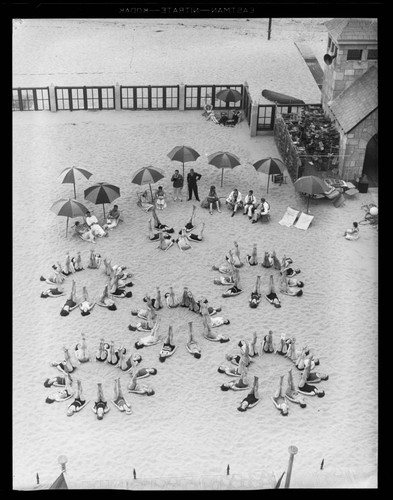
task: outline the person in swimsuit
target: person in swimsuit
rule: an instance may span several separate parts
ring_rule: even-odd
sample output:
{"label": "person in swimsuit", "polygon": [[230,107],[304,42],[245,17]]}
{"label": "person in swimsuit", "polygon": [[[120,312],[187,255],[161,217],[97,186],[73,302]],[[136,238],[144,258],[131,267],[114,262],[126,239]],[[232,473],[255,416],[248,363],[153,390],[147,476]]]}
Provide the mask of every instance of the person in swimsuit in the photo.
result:
{"label": "person in swimsuit", "polygon": [[162,224],[158,217],[158,216],[155,209],[153,207],[152,212],[153,218],[155,222],[154,224],[154,228],[157,229],[161,230],[167,233],[174,233],[174,228],[169,226],[165,224]]}
{"label": "person in swimsuit", "polygon": [[233,277],[234,281],[234,285],[225,291],[221,296],[225,297],[235,296],[243,292],[240,280],[240,276],[239,269],[235,268]]}
{"label": "person in swimsuit", "polygon": [[158,187],[157,191],[155,194],[155,201],[156,209],[161,210],[162,210],[167,207],[166,198],[166,194],[161,185],[159,186]]}
{"label": "person in swimsuit", "polygon": [[86,224],[86,226],[79,223],[81,222],[77,221],[76,221],[73,227],[74,227],[74,231],[77,236],[78,236],[83,240],[94,244],[96,243],[95,236],[92,230],[93,229],[89,229]]}
{"label": "person in swimsuit", "polygon": [[258,264],[257,251],[257,244],[255,243],[254,242],[252,250],[251,255],[247,255],[247,260],[249,264],[249,265],[254,266]]}
{"label": "person in swimsuit", "polygon": [[285,272],[288,278],[292,278],[296,275],[300,273],[302,271],[298,268],[294,268],[289,265],[293,263],[292,258],[288,258],[284,256],[281,263],[281,273]]}
{"label": "person in swimsuit", "polygon": [[61,284],[65,281],[65,277],[62,271],[63,271],[62,267],[59,261],[56,264],[52,265],[53,273],[54,274],[50,274],[46,279],[42,274],[40,277],[40,281],[44,281],[50,285]]}
{"label": "person in swimsuit", "polygon": [[[310,356],[310,352],[307,346],[303,347],[301,351],[297,351],[297,356],[295,362],[296,367],[300,370],[304,370],[307,360]],[[310,370],[314,369],[316,365],[319,365],[319,361],[318,358],[314,358],[312,355],[311,359],[310,364],[311,362]]]}
{"label": "person in swimsuit", "polygon": [[61,316],[68,316],[71,311],[75,309],[78,305],[76,301],[76,284],[75,280],[72,280],[72,286],[71,291],[69,297],[66,301],[61,310],[60,313]]}
{"label": "person in swimsuit", "polygon": [[179,233],[179,237],[175,240],[178,245],[178,246],[181,251],[185,251],[192,248],[192,247],[189,242],[188,236],[185,229],[181,229]]}
{"label": "person in swimsuit", "polygon": [[218,265],[214,265],[212,266],[212,270],[214,270],[218,271],[223,274],[230,274],[233,272],[234,264],[233,254],[232,250],[229,250],[228,254],[225,258],[226,261],[223,263]]}
{"label": "person in swimsuit", "polygon": [[270,255],[269,252],[265,251],[264,256],[263,262],[261,264],[263,267],[268,268],[269,268],[273,266],[273,260]]}
{"label": "person in swimsuit", "polygon": [[[319,383],[319,382],[328,380],[329,376],[326,374],[319,372],[314,372],[310,371],[312,368],[313,361],[313,357],[311,354],[305,361],[305,366],[306,368],[309,364],[310,365],[310,369],[308,373],[307,383],[308,382],[315,383]],[[315,368],[315,364],[314,362],[314,366]]]}
{"label": "person in swimsuit", "polygon": [[52,395],[47,397],[46,399],[46,403],[50,404],[54,402],[61,402],[71,398],[74,393],[74,391],[72,388],[72,380],[68,374],[67,372],[65,375],[65,387],[64,389],[52,394]]}
{"label": "person in swimsuit", "polygon": [[41,298],[53,297],[57,297],[61,296],[65,294],[64,288],[62,286],[62,277],[61,279],[60,274],[61,273],[57,274],[55,278],[56,282],[56,288],[50,288],[46,290],[41,293]]}
{"label": "person in swimsuit", "polygon": [[278,258],[277,259],[276,253],[274,250],[271,255],[272,263],[273,261],[273,266],[275,270],[281,270],[281,264]]}
{"label": "person in swimsuit", "polygon": [[249,382],[247,376],[247,369],[242,359],[239,365],[238,372],[240,373],[240,377],[239,379],[231,380],[229,382],[221,384],[221,390],[226,391],[230,389],[235,390],[246,390],[249,386]]}
{"label": "person in swimsuit", "polygon": [[[280,286],[280,292],[286,295],[293,296],[299,296],[303,295],[303,291],[300,289],[295,289],[294,286],[289,286],[289,281],[290,279],[292,283],[294,281],[298,281],[294,278],[288,278],[285,270],[281,273]],[[302,285],[304,283],[300,282],[298,282]]]}
{"label": "person in swimsuit", "polygon": [[115,297],[120,298],[128,298],[132,297],[132,292],[130,291],[126,292],[124,288],[124,286],[128,286],[121,283],[119,283],[120,278],[118,277],[120,276],[115,273],[113,273],[110,284],[110,294]]}
{"label": "person in swimsuit", "polygon": [[157,248],[161,250],[166,251],[171,247],[173,246],[173,244],[177,241],[174,239],[165,239],[164,234],[162,230],[159,230],[159,243],[157,247]]}
{"label": "person in swimsuit", "polygon": [[[153,329],[155,323],[152,317],[153,311],[155,316],[156,316],[156,314],[155,310],[148,308],[147,309],[142,311],[146,314],[146,319],[142,319],[135,325],[129,324],[127,328],[131,331],[144,331],[151,332]],[[135,312],[134,310],[133,315]]]}
{"label": "person in swimsuit", "polygon": [[70,258],[69,251],[68,253],[67,251],[66,256],[65,264],[62,270],[62,274],[67,277],[68,276],[71,274],[73,274],[75,271]]}
{"label": "person in swimsuit", "polygon": [[207,319],[208,317],[209,316],[205,315],[203,317],[203,329],[204,327],[203,335],[207,340],[217,342],[224,343],[229,341],[230,340],[227,336],[219,334],[215,334],[212,332],[212,328],[210,324]]}
{"label": "person in swimsuit", "polygon": [[268,334],[264,336],[264,338],[262,342],[262,351],[266,353],[273,353],[274,351],[273,338],[273,334],[272,330],[269,330]]}
{"label": "person in swimsuit", "polygon": [[180,302],[180,301],[176,296],[174,292],[172,285],[170,288],[169,286],[169,292],[165,293],[164,298],[166,299],[167,305],[170,308],[174,308],[179,306]]}
{"label": "person in swimsuit", "polygon": [[249,354],[249,346],[246,342],[246,344],[242,346],[242,352],[239,354],[226,354],[225,356],[226,360],[230,361],[233,364],[239,366],[241,362],[247,367],[251,364],[253,360],[251,358]]}
{"label": "person in swimsuit", "polygon": [[247,351],[249,356],[254,357],[259,355],[259,353],[256,346],[257,342],[257,334],[254,330],[253,335],[252,342],[248,342],[244,340],[240,340],[238,344],[238,345],[244,353]]}
{"label": "person in swimsuit", "polygon": [[288,351],[288,345],[286,339],[285,334],[282,334],[280,340],[280,344],[276,350],[275,353],[283,356],[286,356]]}
{"label": "person in swimsuit", "polygon": [[[48,388],[52,386],[52,385],[56,387],[65,387],[66,385],[66,378],[67,374],[66,372],[64,377],[58,376],[51,378],[47,378],[44,383],[44,386]],[[71,381],[72,383],[72,377],[69,375],[68,375]]]}
{"label": "person in swimsuit", "polygon": [[112,402],[116,407],[119,411],[124,412],[129,416],[132,412],[131,406],[125,398],[122,392],[121,386],[120,377],[119,377],[115,379],[114,392],[114,398]]}
{"label": "person in swimsuit", "polygon": [[230,320],[222,317],[218,317],[216,316],[212,318],[210,314],[208,309],[207,302],[201,302],[200,307],[200,312],[203,317],[206,317],[206,321],[210,324],[211,328],[220,327],[218,326],[226,325],[230,324]]}
{"label": "person in swimsuit", "polygon": [[123,371],[125,372],[129,372],[135,367],[142,361],[142,356],[138,354],[132,354],[132,352],[126,360],[125,353],[126,355],[126,349],[121,349],[118,351],[119,357],[119,361],[117,366]]}
{"label": "person in swimsuit", "polygon": [[96,355],[96,360],[102,362],[106,361],[108,357],[109,345],[110,344],[105,343],[104,339],[101,339],[99,345]]}
{"label": "person in swimsuit", "polygon": [[131,380],[128,385],[128,392],[150,396],[155,394],[155,392],[151,387],[146,385],[142,385],[137,382],[137,373],[134,373]]}
{"label": "person in swimsuit", "polygon": [[138,206],[147,213],[147,212],[153,208],[154,208],[154,205],[148,201],[148,192],[146,189],[144,192],[139,194],[138,197],[137,206]]}
{"label": "person in swimsuit", "polygon": [[150,320],[153,321],[156,319],[157,315],[156,309],[154,308],[153,301],[155,302],[155,299],[153,299],[149,298],[151,297],[147,295],[143,298],[143,300],[147,305],[146,309],[133,309],[131,310],[131,314],[140,318],[144,320],[148,320],[150,316]]}
{"label": "person in swimsuit", "polygon": [[187,351],[197,359],[201,358],[201,349],[195,340],[193,336],[193,322],[188,322],[189,329],[188,334],[188,340],[186,344],[186,347]]}
{"label": "person in swimsuit", "polygon": [[163,235],[165,239],[171,239],[171,236],[165,232],[164,232],[161,230],[157,231],[159,232],[154,232],[152,225],[152,218],[149,218],[148,221],[148,230],[149,240],[152,241],[159,241],[160,239],[160,232],[163,232]]}
{"label": "person in swimsuit", "polygon": [[105,286],[102,294],[96,303],[98,305],[102,307],[106,307],[108,309],[113,311],[118,309],[117,308],[114,302],[109,296],[109,286],[107,283]]}
{"label": "person in swimsuit", "polygon": [[89,260],[89,262],[87,267],[90,269],[97,269],[100,267],[101,263],[101,256],[98,252],[97,254],[92,248],[90,251]]}
{"label": "person in swimsuit", "polygon": [[147,336],[142,338],[135,342],[134,346],[138,349],[145,347],[154,345],[161,341],[157,334],[159,325],[159,321],[157,321],[154,325],[151,331],[150,335]]}
{"label": "person in swimsuit", "polygon": [[68,406],[67,412],[67,416],[71,416],[80,411],[85,407],[88,402],[86,399],[83,399],[83,394],[81,380],[77,379],[77,389],[74,401]]}
{"label": "person in swimsuit", "polygon": [[165,339],[159,354],[159,361],[161,362],[165,362],[165,360],[169,357],[173,355],[177,348],[178,347],[174,345],[173,340],[173,329],[172,325],[169,325],[168,332],[166,339]]}
{"label": "person in swimsuit", "polygon": [[268,292],[265,296],[266,299],[273,305],[277,308],[281,308],[281,304],[279,299],[275,291],[275,287],[274,282],[273,275],[270,275],[269,285]]}
{"label": "person in swimsuit", "polygon": [[98,420],[102,420],[104,416],[110,409],[108,406],[107,401],[104,396],[103,390],[102,383],[97,383],[97,398],[92,408],[93,412],[96,414]]}
{"label": "person in swimsuit", "polygon": [[261,291],[261,287],[260,280],[261,282],[261,277],[259,274],[256,279],[256,283],[255,286],[254,291],[251,292],[249,300],[249,304],[251,308],[257,308],[260,302],[262,297]]}
{"label": "person in swimsuit", "polygon": [[323,390],[319,389],[315,386],[307,383],[308,378],[309,378],[311,367],[311,363],[308,363],[303,372],[302,371],[302,376],[300,381],[298,385],[298,392],[299,392],[304,395],[311,396],[317,395],[319,397],[324,397],[325,393]]}
{"label": "person in swimsuit", "polygon": [[95,305],[95,301],[91,302],[90,303],[89,298],[86,286],[84,286],[83,289],[83,297],[81,303],[80,301],[79,307],[81,310],[81,315],[84,316],[89,315],[91,310],[92,310]]}
{"label": "person in swimsuit", "polygon": [[213,212],[213,206],[215,203],[218,212],[221,213],[220,207],[220,203],[219,198],[216,191],[216,186],[212,185],[209,190],[209,192],[207,196],[207,201],[209,209],[209,212],[212,216]]}
{"label": "person in swimsuit", "polygon": [[108,364],[115,366],[118,364],[120,358],[119,351],[119,350],[124,349],[125,352],[125,349],[121,347],[119,349],[115,349],[114,342],[115,341],[111,341],[109,347],[108,352],[108,356],[106,360]]}
{"label": "person in swimsuit", "polygon": [[205,226],[205,222],[202,222],[202,227],[199,233],[200,234],[191,233],[187,234],[187,237],[189,241],[197,242],[201,242],[203,239],[203,234]]}
{"label": "person in swimsuit", "polygon": [[90,356],[87,349],[86,339],[83,333],[82,336],[82,342],[77,344],[75,347],[75,356],[78,360],[81,363],[85,363],[89,361],[90,360]]}
{"label": "person in swimsuit", "polygon": [[301,397],[295,387],[293,377],[291,368],[288,372],[287,384],[287,388],[285,392],[285,398],[289,401],[296,404],[299,404],[301,408],[305,408],[307,405],[303,397]]}
{"label": "person in swimsuit", "polygon": [[283,392],[283,380],[284,376],[282,374],[280,377],[279,385],[277,389],[271,399],[272,399],[274,406],[280,411],[281,415],[286,416],[288,415],[288,406],[286,402],[284,390]]}
{"label": "person in swimsuit", "polygon": [[51,366],[56,367],[59,371],[67,373],[72,373],[76,368],[71,359],[68,348],[64,347],[63,348],[64,356],[64,360],[60,362],[53,362],[52,361]]}
{"label": "person in swimsuit", "polygon": [[237,409],[240,411],[245,411],[253,407],[258,403],[260,398],[259,393],[259,377],[255,376],[254,375],[254,379],[253,386],[246,398],[243,399],[240,405]]}
{"label": "person in swimsuit", "polygon": [[84,269],[82,265],[81,254],[79,250],[77,253],[77,257],[72,257],[72,259],[71,259],[75,272],[78,272],[83,270]]}
{"label": "person in swimsuit", "polygon": [[[232,256],[233,265],[237,268],[239,268],[243,266],[244,264],[241,259],[240,254],[240,250],[237,241],[234,241],[234,249],[233,249],[231,254]],[[229,260],[229,256],[230,255],[226,256],[226,259]]]}

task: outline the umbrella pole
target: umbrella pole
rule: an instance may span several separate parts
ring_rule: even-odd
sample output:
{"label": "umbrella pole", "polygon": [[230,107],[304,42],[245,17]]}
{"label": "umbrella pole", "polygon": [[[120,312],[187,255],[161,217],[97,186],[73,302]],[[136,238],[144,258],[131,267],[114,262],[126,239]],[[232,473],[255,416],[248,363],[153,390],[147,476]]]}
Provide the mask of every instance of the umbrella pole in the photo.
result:
{"label": "umbrella pole", "polygon": [[268,178],[267,189],[267,194],[268,192],[269,185],[270,179],[270,174],[268,174]]}
{"label": "umbrella pole", "polygon": [[103,209],[104,219],[105,221],[105,204],[103,204]]}
{"label": "umbrella pole", "polygon": [[66,230],[66,238],[68,234],[68,227],[69,217],[67,217]]}
{"label": "umbrella pole", "polygon": [[222,168],[221,184],[221,188],[223,185],[223,178],[224,168]]}
{"label": "umbrella pole", "polygon": [[312,196],[308,195],[307,208],[307,215],[309,212],[309,207],[310,197]]}
{"label": "umbrella pole", "polygon": [[150,182],[149,184],[151,195],[151,199],[153,203],[153,195],[152,190]]}
{"label": "umbrella pole", "polygon": [[76,189],[75,182],[73,183],[74,185],[74,197],[76,200]]}
{"label": "umbrella pole", "polygon": [[183,163],[183,182],[184,180],[184,161]]}

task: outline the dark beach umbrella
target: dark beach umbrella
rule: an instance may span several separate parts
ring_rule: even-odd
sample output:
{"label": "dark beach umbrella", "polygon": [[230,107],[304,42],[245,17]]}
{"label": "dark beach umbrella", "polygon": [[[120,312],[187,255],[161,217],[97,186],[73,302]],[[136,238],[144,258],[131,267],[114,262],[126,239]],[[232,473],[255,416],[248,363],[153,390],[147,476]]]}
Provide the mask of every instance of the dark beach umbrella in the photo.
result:
{"label": "dark beach umbrella", "polygon": [[176,146],[166,155],[173,161],[178,161],[182,162],[183,166],[183,179],[184,177],[184,163],[187,162],[194,161],[201,155],[192,148],[187,146]]}
{"label": "dark beach umbrella", "polygon": [[280,159],[276,158],[269,157],[264,159],[259,160],[253,164],[253,165],[257,172],[261,172],[268,175],[267,194],[268,192],[270,178],[270,175],[277,174],[281,174],[285,168],[285,164]]}
{"label": "dark beach umbrella", "polygon": [[283,94],[265,89],[262,92],[262,96],[266,98],[268,100],[283,105],[303,105],[306,103],[305,102],[301,100],[294,97]]}
{"label": "dark beach umbrella", "polygon": [[308,213],[310,197],[317,194],[323,194],[329,190],[329,186],[325,182],[324,180],[318,177],[314,176],[304,176],[297,179],[294,183],[295,188],[299,193],[308,194],[307,209],[307,213]]}
{"label": "dark beach umbrella", "polygon": [[68,232],[68,222],[69,218],[73,218],[82,216],[89,210],[83,204],[73,199],[60,199],[52,205],[51,209],[56,215],[63,216],[67,217],[66,236]]}
{"label": "dark beach umbrella", "polygon": [[144,167],[138,170],[135,174],[131,182],[138,185],[144,185],[149,184],[151,196],[153,202],[153,195],[151,185],[157,182],[161,179],[165,177],[163,171],[152,166],[147,166],[149,167]]}
{"label": "dark beach umbrella", "polygon": [[279,489],[281,484],[282,479],[285,473],[285,470],[281,475],[276,484],[275,489]]}
{"label": "dark beach umbrella", "polygon": [[75,167],[71,167],[63,170],[60,175],[64,175],[62,182],[63,183],[72,183],[74,186],[74,196],[76,199],[75,173],[78,172],[88,179],[92,176],[92,173],[84,169]]}
{"label": "dark beach umbrella", "polygon": [[208,156],[208,163],[222,169],[221,184],[221,188],[223,184],[223,176],[224,168],[229,168],[231,169],[241,164],[240,159],[235,155],[231,153],[227,152],[223,152],[219,151]]}
{"label": "dark beach umbrella", "polygon": [[225,89],[220,91],[216,94],[216,98],[223,101],[227,103],[230,102],[237,102],[241,100],[242,98],[242,94],[236,90],[234,89]]}
{"label": "dark beach umbrella", "polygon": [[105,203],[110,203],[114,200],[120,196],[120,188],[111,184],[104,182],[99,182],[88,188],[84,191],[85,199],[89,200],[95,204],[103,204],[103,213],[105,219]]}

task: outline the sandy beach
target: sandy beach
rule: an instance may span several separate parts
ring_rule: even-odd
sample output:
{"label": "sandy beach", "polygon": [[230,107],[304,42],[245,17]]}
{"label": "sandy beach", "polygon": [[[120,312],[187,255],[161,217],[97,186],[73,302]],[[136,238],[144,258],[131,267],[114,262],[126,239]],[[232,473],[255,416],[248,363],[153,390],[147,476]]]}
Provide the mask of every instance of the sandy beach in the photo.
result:
{"label": "sandy beach", "polygon": [[[361,204],[379,201],[375,187],[335,208],[329,199],[311,201],[310,210],[315,219],[307,232],[278,224],[288,206],[305,211],[306,201],[296,193],[289,176],[287,184],[271,184],[266,195],[267,176],[257,173],[251,164],[264,157],[279,157],[273,135],[250,137],[247,121],[229,129],[204,120],[200,111],[141,111],[63,112],[14,112],[13,123],[13,489],[34,485],[37,472],[43,485],[52,483],[61,471],[56,457],[66,454],[68,475],[71,487],[107,487],[105,481],[131,480],[133,467],[141,479],[169,478],[165,489],[171,489],[169,477],[186,478],[225,476],[227,463],[238,477],[256,476],[249,487],[259,487],[258,478],[263,476],[267,488],[287,467],[289,445],[297,445],[291,487],[375,487],[377,482],[377,415],[378,232],[371,225],[361,225],[361,238],[355,242],[343,239],[343,231],[364,216]],[[320,101],[319,90],[294,44],[306,36],[319,60],[323,58],[327,36],[320,19],[311,22],[273,23],[273,41],[266,41],[266,20],[220,20],[218,28],[209,20],[107,20],[28,20],[16,25],[14,33],[14,86],[114,84],[248,83],[253,98],[262,102],[261,89],[269,88],[313,102]],[[90,410],[96,396],[96,383],[101,382],[108,400],[112,399],[114,378],[120,376],[124,391],[130,378],[118,368],[93,361],[77,367],[74,379],[80,378],[90,406],[71,418],[66,415],[67,402],[48,405],[44,400],[53,390],[43,387],[45,379],[58,374],[49,362],[62,359],[62,345],[72,350],[84,333],[93,360],[101,337],[134,352],[133,343],[145,334],[128,331],[128,324],[135,321],[130,309],[142,307],[145,293],[154,294],[157,285],[164,294],[172,286],[179,297],[186,285],[196,296],[205,296],[231,323],[218,329],[230,337],[229,344],[210,343],[202,337],[202,318],[183,308],[159,310],[160,335],[164,337],[172,324],[177,352],[163,364],[158,361],[159,345],[142,349],[142,367],[156,367],[158,374],[143,381],[155,388],[154,397],[126,394],[134,413],[127,417],[113,406],[102,422]],[[78,309],[65,318],[58,315],[66,297],[42,299],[39,293],[49,286],[38,279],[50,273],[52,264],[80,251],[86,268],[91,245],[65,233],[66,221],[49,210],[56,199],[73,197],[73,185],[60,183],[60,172],[70,166],[85,168],[93,174],[90,180],[77,176],[77,198],[102,218],[102,206],[84,200],[83,190],[100,180],[120,186],[121,196],[117,200],[124,222],[94,246],[95,251],[133,272],[132,299],[117,299],[117,312],[95,307],[90,316],[82,317]],[[165,156],[175,145],[191,145],[200,155],[197,161],[185,165],[203,175],[198,185],[201,200],[213,183],[222,197],[236,187],[244,194],[252,188],[258,197],[265,195],[271,206],[271,221],[266,224],[253,224],[240,213],[232,218],[226,207],[212,215],[197,204],[197,224],[205,223],[204,241],[183,254],[176,245],[164,253],[146,237],[148,216],[136,204],[139,187],[130,182],[135,170],[152,164],[167,173],[161,184],[171,194],[171,174],[182,165]],[[253,361],[248,377],[259,376],[262,400],[256,408],[241,414],[235,409],[247,393],[222,392],[219,386],[230,378],[216,371],[227,353],[237,353],[239,339],[251,339],[255,330],[260,341],[271,328],[276,346],[282,334],[296,337],[298,346],[308,345],[320,360],[319,370],[330,377],[319,385],[327,392],[324,398],[308,397],[306,409],[291,404],[289,417],[282,418],[270,400],[280,379],[292,366],[296,382],[301,374],[288,360],[276,355],[264,355]],[[245,265],[239,270],[244,293],[236,297],[221,298],[225,287],[212,283],[220,275],[210,267],[221,262],[237,240],[243,261],[256,242],[260,262],[265,251],[276,251],[277,257],[291,256],[305,284],[303,297],[280,296],[282,309],[275,309],[264,298],[257,309],[250,309],[248,299],[259,273],[264,293],[271,270]],[[169,198],[168,207],[158,215],[178,232],[190,216],[194,201],[186,201],[186,188],[182,204]],[[78,297],[86,285],[91,298],[98,299],[106,282],[104,271],[87,269],[75,275]],[[220,150],[238,154],[242,165],[225,172],[221,188],[221,171],[207,163],[207,155]],[[202,359],[191,358],[185,347],[188,321],[193,321],[195,335],[202,348]],[[64,290],[69,293],[72,279],[67,277]],[[297,71],[307,83],[298,87]],[[272,272],[278,286],[279,271]],[[217,50],[209,51],[214,39]],[[127,56],[119,48],[128,46]]]}

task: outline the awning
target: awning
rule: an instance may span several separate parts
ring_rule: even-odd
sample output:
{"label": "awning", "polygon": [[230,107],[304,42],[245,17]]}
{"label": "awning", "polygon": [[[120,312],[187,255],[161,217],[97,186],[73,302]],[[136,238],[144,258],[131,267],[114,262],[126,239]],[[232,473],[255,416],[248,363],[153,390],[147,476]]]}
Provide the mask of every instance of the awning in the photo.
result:
{"label": "awning", "polygon": [[305,102],[301,100],[294,97],[283,94],[265,89],[262,92],[262,96],[266,99],[281,105],[305,105]]}

